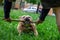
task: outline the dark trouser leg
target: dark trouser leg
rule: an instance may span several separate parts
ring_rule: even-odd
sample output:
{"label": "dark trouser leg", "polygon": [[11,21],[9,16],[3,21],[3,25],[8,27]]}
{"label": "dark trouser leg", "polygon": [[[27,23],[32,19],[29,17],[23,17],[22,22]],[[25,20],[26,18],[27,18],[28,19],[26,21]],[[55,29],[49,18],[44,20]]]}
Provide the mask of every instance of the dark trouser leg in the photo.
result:
{"label": "dark trouser leg", "polygon": [[39,18],[42,23],[45,19],[45,18],[47,15],[50,9],[42,9],[42,12]]}
{"label": "dark trouser leg", "polygon": [[10,2],[7,0],[5,0],[4,3],[4,16],[5,18],[9,18],[10,16],[10,12],[12,4],[12,2]]}
{"label": "dark trouser leg", "polygon": [[56,7],[58,8],[54,8],[55,14],[56,14],[56,18],[57,26],[60,34],[60,7]]}

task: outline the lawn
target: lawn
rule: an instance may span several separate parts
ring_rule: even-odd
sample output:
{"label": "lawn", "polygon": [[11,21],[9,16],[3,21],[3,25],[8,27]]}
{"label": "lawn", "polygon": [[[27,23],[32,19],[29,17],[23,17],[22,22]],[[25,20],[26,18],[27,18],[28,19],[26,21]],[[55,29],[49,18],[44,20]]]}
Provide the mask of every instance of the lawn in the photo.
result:
{"label": "lawn", "polygon": [[[13,21],[13,22],[10,23],[5,21],[6,20],[2,20],[3,18],[4,13],[3,15],[3,9],[0,9],[0,40],[60,40],[59,34],[58,33],[58,29],[56,23],[55,17],[53,16],[47,16],[45,20],[42,24],[36,25],[36,27],[38,31],[39,35],[36,37],[32,34],[34,33],[30,34],[26,33],[24,34],[23,32],[23,34],[19,36],[17,30],[17,28],[18,22]],[[12,16],[9,16],[13,19],[18,19],[20,15],[21,16],[24,15],[28,15],[32,16],[34,22],[35,21],[38,19],[39,15],[40,14],[31,13],[27,13],[20,10],[11,10],[11,14],[10,15]]]}

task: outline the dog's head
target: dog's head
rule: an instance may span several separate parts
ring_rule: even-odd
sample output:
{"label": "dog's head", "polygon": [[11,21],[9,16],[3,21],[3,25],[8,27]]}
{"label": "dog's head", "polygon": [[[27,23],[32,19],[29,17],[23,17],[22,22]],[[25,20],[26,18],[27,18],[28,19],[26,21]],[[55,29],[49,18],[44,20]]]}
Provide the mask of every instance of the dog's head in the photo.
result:
{"label": "dog's head", "polygon": [[23,21],[32,21],[32,17],[28,15],[24,15],[20,17],[20,20]]}

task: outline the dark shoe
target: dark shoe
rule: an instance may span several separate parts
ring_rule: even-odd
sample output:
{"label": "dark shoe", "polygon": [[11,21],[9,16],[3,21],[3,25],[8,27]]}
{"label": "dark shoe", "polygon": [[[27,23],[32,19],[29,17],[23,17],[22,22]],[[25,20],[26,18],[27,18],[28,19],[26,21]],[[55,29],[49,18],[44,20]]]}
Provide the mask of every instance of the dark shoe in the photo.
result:
{"label": "dark shoe", "polygon": [[44,21],[42,21],[38,19],[36,22],[38,24],[42,23]]}
{"label": "dark shoe", "polygon": [[11,19],[9,18],[6,18],[2,19],[8,21],[6,22],[11,22]]}

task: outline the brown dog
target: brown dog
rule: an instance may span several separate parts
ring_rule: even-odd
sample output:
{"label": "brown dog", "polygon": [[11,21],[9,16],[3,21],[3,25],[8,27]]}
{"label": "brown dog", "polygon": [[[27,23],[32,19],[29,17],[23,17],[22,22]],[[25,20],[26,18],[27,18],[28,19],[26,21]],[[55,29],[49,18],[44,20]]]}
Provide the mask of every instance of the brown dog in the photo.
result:
{"label": "brown dog", "polygon": [[32,22],[32,20],[31,16],[27,15],[24,15],[20,17],[20,20],[23,22],[19,22],[18,27],[17,25],[17,29],[19,33],[20,36],[21,32],[22,32],[26,30],[27,32],[27,29],[31,29],[34,33],[35,37],[36,35],[37,37],[38,33],[35,27],[35,23]]}

